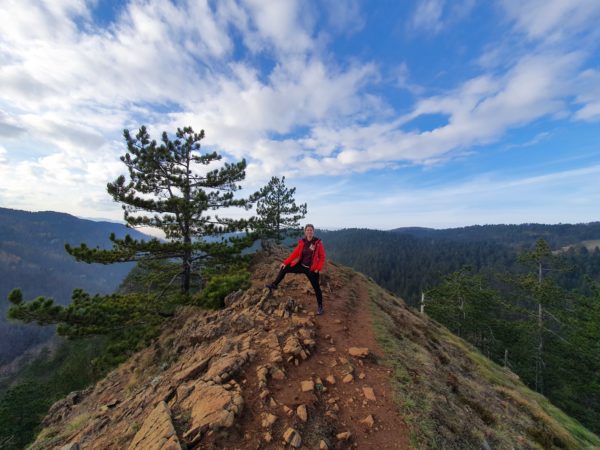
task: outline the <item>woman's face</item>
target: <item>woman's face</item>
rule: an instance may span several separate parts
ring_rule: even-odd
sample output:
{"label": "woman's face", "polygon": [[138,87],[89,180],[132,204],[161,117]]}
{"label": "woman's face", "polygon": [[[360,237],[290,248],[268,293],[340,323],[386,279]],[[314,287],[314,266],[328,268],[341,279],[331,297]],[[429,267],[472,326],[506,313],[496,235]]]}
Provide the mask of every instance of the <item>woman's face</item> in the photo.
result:
{"label": "woman's face", "polygon": [[305,230],[305,234],[306,238],[308,241],[312,240],[314,233],[314,229],[311,227],[307,227]]}

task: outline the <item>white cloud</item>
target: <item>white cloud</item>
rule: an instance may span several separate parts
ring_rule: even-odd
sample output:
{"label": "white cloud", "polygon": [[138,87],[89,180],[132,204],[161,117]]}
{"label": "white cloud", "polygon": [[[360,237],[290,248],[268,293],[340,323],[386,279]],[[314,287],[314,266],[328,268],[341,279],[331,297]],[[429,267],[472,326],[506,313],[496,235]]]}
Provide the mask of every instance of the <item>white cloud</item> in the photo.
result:
{"label": "white cloud", "polygon": [[[349,170],[361,171],[379,167],[384,163],[403,161],[424,164],[437,163],[447,157],[447,152],[454,152],[495,141],[505,134],[507,130],[524,125],[540,118],[564,114],[568,112],[567,98],[573,93],[572,81],[581,63],[582,56],[577,53],[567,54],[549,54],[523,58],[504,76],[493,76],[483,75],[469,80],[457,89],[445,95],[426,98],[418,102],[411,113],[388,122],[376,122],[361,126],[317,126],[303,143],[307,149],[313,148],[319,156],[332,156],[321,160],[319,165],[315,165],[315,159],[311,156],[304,159],[307,165],[320,173],[343,173]],[[447,124],[427,131],[404,131],[401,126],[413,119],[430,114],[447,115]]]}
{"label": "white cloud", "polygon": [[301,8],[302,3],[297,0],[279,0],[266,2],[262,0],[247,0],[245,3],[253,24],[259,36],[261,46],[274,48],[278,51],[285,53],[303,53],[309,51],[313,44],[310,32],[312,19],[307,8]]}
{"label": "white cloud", "polygon": [[421,29],[435,33],[439,32],[443,26],[442,17],[445,1],[446,0],[421,0],[418,4],[413,17],[411,25],[416,29]]}
{"label": "white cloud", "polygon": [[105,190],[107,182],[114,180],[123,170],[122,164],[108,152],[101,151],[94,155],[80,155],[76,153],[56,152],[35,159],[10,161],[4,156],[8,153],[0,148],[0,205],[18,208],[40,210],[71,211],[86,217],[103,217],[115,219],[121,219],[121,212],[111,201]]}
{"label": "white cloud", "polygon": [[16,118],[12,116],[1,110],[0,111],[0,137],[11,138],[15,138],[23,135],[25,129],[21,126]]}
{"label": "white cloud", "polygon": [[476,5],[475,0],[454,0],[450,2],[446,2],[446,0],[419,0],[409,25],[413,30],[426,32],[436,34],[452,25],[454,25],[469,15]]}
{"label": "white cloud", "polygon": [[[28,190],[21,188],[16,181],[0,181],[5,201],[32,197],[32,186],[44,186],[45,191],[35,192],[35,204],[54,203],[79,191],[79,201],[69,201],[73,212],[82,205],[100,205],[102,218],[109,216],[110,202],[103,202],[105,183],[122,171],[117,157],[125,151],[120,136],[122,128],[135,128],[146,122],[154,136],[187,124],[207,130],[206,146],[227,152],[233,158],[248,158],[248,184],[256,185],[273,175],[306,176],[324,174],[346,174],[402,164],[438,164],[475,146],[499,140],[507,131],[545,117],[571,117],[574,99],[578,109],[573,118],[584,120],[600,119],[599,76],[593,69],[581,74],[587,56],[583,51],[536,49],[505,62],[506,52],[494,53],[504,64],[489,64],[482,72],[439,95],[425,96],[424,89],[410,82],[408,65],[398,65],[395,83],[418,97],[414,104],[404,105],[401,116],[374,87],[381,83],[381,66],[367,59],[338,59],[323,46],[331,34],[357,31],[365,25],[358,2],[326,2],[326,19],[332,30],[316,30],[320,12],[294,0],[267,2],[255,0],[187,1],[176,3],[165,0],[128,2],[105,29],[92,22],[91,4],[83,1],[30,2],[5,0],[0,12],[3,31],[0,37],[0,136],[5,149],[1,177],[18,174],[20,182],[28,184]],[[598,8],[588,1],[570,8],[553,1],[539,16],[529,13],[539,3],[527,2],[522,6],[508,0],[503,6],[517,29],[536,39],[556,29],[569,37],[579,25],[589,31]],[[466,16],[476,4],[471,0],[451,4],[442,0],[425,0],[418,5],[411,22],[414,29],[435,33]],[[446,117],[448,122],[428,131],[410,130],[403,126],[430,113]],[[16,166],[8,168],[5,161],[18,159]],[[22,153],[31,149],[40,149],[27,157]],[[91,207],[85,216],[94,216]]]}
{"label": "white cloud", "polygon": [[[0,130],[5,137],[26,128],[29,134],[21,141],[22,147],[45,149],[19,164],[15,171],[24,174],[20,181],[31,185],[44,185],[57,197],[75,183],[92,197],[104,190],[107,175],[115,171],[105,169],[124,149],[114,143],[123,127],[138,127],[140,119],[150,124],[155,136],[164,129],[170,130],[188,123],[207,130],[212,143],[238,157],[248,157],[255,162],[249,168],[250,181],[286,170],[302,154],[302,147],[292,139],[281,141],[270,137],[271,133],[286,134],[298,127],[310,127],[319,121],[336,121],[346,116],[372,114],[362,110],[363,104],[374,105],[373,101],[358,94],[368,79],[376,75],[376,68],[370,64],[340,70],[320,59],[313,51],[312,29],[314,18],[294,0],[275,3],[223,1],[212,7],[206,2],[189,2],[179,7],[168,1],[143,2],[134,0],[123,8],[108,28],[100,29],[90,21],[90,10],[84,2],[66,1],[61,3],[10,2],[0,19],[11,25],[4,28],[0,43],[0,55],[4,63],[0,68],[0,82],[3,86],[0,103],[10,113],[3,113]],[[244,43],[254,52],[265,52],[277,63],[266,78],[250,64],[232,58],[234,44],[230,36],[230,27],[237,27]],[[158,104],[171,104],[179,112],[161,116],[153,107]],[[25,194],[13,182],[2,187],[17,196]],[[48,193],[40,193],[36,202],[48,197]],[[84,21],[84,27],[78,27],[75,21]]]}
{"label": "white cloud", "polygon": [[509,17],[515,21],[517,28],[533,39],[539,39],[554,43],[570,38],[587,29],[597,29],[597,25],[600,18],[600,3],[595,0],[566,1],[562,0],[503,0],[502,5]]}
{"label": "white cloud", "polygon": [[579,77],[578,82],[580,87],[578,96],[576,100],[578,104],[584,105],[575,113],[575,118],[579,120],[594,121],[600,120],[600,71],[590,69],[583,72]]}
{"label": "white cloud", "polygon": [[365,20],[358,0],[347,0],[342,2],[335,0],[325,0],[324,3],[328,13],[328,21],[332,29],[339,33],[350,34],[361,30],[365,25]]}

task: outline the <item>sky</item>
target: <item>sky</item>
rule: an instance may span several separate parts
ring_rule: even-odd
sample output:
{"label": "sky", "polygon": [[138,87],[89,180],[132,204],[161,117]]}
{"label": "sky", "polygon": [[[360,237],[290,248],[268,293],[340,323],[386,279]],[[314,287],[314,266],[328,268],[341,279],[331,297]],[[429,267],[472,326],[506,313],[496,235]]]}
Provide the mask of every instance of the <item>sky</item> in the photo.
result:
{"label": "sky", "polygon": [[122,131],[146,126],[157,141],[164,130],[172,136],[179,126],[205,130],[203,150],[220,152],[228,162],[245,158],[248,164],[243,194],[259,189],[273,176],[286,177],[286,186],[296,188],[296,200],[309,205],[306,220],[321,228],[360,227],[386,229],[409,226],[440,228],[503,223],[580,223],[600,220],[600,2],[596,0],[427,0],[415,1],[297,0],[142,1],[90,0],[0,0],[0,207],[60,211],[86,218],[122,220],[122,209],[106,192],[106,184],[127,171],[118,158],[126,152]]}

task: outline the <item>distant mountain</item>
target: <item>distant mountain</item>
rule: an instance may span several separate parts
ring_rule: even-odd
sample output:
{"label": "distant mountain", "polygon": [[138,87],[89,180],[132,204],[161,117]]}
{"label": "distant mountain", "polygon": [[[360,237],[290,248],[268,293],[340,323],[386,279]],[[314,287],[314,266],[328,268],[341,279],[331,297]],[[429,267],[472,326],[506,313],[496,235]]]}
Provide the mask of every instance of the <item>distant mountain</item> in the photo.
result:
{"label": "distant mountain", "polygon": [[111,293],[116,289],[133,266],[131,263],[110,265],[88,264],[78,262],[65,251],[64,246],[66,242],[76,246],[84,242],[90,246],[110,247],[109,235],[114,232],[119,238],[129,234],[136,238],[148,238],[143,234],[116,223],[85,220],[67,214],[54,212],[30,212],[4,208],[0,208],[0,365],[8,362],[29,348],[45,340],[54,333],[52,327],[27,326],[8,323],[5,316],[8,308],[7,294],[15,287],[21,288],[25,297],[30,298],[42,295],[54,298],[58,303],[65,304],[70,301],[71,293],[74,288],[81,288],[92,293]]}
{"label": "distant mountain", "polygon": [[436,232],[442,230],[437,230],[432,228],[418,227],[403,227],[401,228],[393,229],[389,231],[398,233],[407,234],[417,237],[427,237],[432,235]]}
{"label": "distant mountain", "polygon": [[533,223],[508,225],[504,224],[494,225],[476,225],[458,228],[440,229],[409,227],[393,229],[389,232],[412,235],[416,237],[438,239],[447,239],[459,241],[483,241],[498,242],[515,247],[531,245],[537,240],[541,238],[545,239],[553,248],[557,248],[574,244],[584,241],[598,239],[600,235],[600,222],[592,222],[577,224],[562,224],[550,225]]}

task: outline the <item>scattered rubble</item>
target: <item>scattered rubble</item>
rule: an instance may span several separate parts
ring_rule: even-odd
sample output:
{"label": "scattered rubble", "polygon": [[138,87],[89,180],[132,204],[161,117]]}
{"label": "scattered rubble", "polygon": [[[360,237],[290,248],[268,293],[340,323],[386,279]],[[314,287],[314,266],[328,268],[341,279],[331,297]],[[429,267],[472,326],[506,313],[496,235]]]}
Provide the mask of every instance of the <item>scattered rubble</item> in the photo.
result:
{"label": "scattered rubble", "polygon": [[[73,432],[55,449],[74,450],[81,448],[122,448],[130,450],[178,450],[185,448],[236,448],[247,450],[257,448],[280,448],[279,435],[287,446],[326,449],[334,448],[332,442],[350,440],[353,434],[342,420],[347,421],[362,398],[360,388],[367,399],[371,398],[358,381],[365,379],[365,366],[356,380],[354,366],[369,354],[368,347],[350,347],[347,357],[341,356],[334,344],[342,345],[343,339],[329,334],[320,337],[318,323],[329,325],[331,333],[339,333],[341,319],[331,319],[327,322],[306,311],[306,306],[279,290],[272,294],[259,286],[229,294],[225,300],[226,309],[206,312],[186,306],[177,312],[171,332],[121,366],[92,388],[71,394],[53,406],[44,422],[45,426],[55,426],[81,414],[80,408],[90,409],[89,422]],[[158,361],[160,372],[151,369],[161,354],[177,355],[167,363]],[[241,418],[253,421],[254,429],[240,429]],[[374,423],[371,414],[360,423],[372,430]],[[314,420],[328,425],[323,429],[313,428]],[[330,307],[327,314],[334,314],[336,308]]]}

